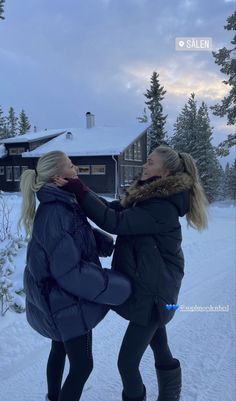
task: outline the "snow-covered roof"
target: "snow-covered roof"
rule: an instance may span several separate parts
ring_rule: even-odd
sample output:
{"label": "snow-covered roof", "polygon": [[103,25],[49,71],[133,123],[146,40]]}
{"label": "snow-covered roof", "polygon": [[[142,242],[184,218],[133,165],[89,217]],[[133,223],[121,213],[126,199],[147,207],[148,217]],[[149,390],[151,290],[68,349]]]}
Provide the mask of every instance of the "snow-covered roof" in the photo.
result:
{"label": "snow-covered roof", "polygon": [[[29,152],[22,153],[22,157],[39,157],[50,151],[56,150],[60,150],[64,152],[69,156],[82,156],[105,155],[118,155],[130,144],[144,132],[149,126],[149,124],[140,123],[129,127],[119,127],[103,126],[101,127],[95,126],[91,128],[85,128],[67,129],[66,132],[33,150]],[[67,132],[71,132],[72,134],[71,138],[68,138]]]}
{"label": "snow-covered roof", "polygon": [[30,132],[23,135],[18,135],[14,137],[3,139],[0,140],[0,143],[4,143],[6,144],[11,143],[28,142],[32,142],[37,140],[44,139],[52,137],[56,135],[59,135],[66,131],[64,130],[66,129],[52,129],[48,130],[45,130],[37,132]]}

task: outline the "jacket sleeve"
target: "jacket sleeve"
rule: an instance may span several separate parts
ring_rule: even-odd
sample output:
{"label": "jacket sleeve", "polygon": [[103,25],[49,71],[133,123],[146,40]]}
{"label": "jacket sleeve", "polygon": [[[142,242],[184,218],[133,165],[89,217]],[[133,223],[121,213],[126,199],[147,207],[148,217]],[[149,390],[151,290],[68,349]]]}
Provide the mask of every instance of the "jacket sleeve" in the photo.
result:
{"label": "jacket sleeve", "polygon": [[90,301],[103,304],[116,305],[122,304],[131,295],[131,286],[129,280],[123,275],[116,272],[104,269],[94,263],[83,260],[81,256],[81,251],[76,245],[72,236],[67,232],[65,232],[62,238],[58,241],[56,246],[51,254],[50,261],[50,269],[53,277],[61,288],[75,296],[83,298]]}
{"label": "jacket sleeve", "polygon": [[121,204],[119,200],[112,201],[110,202],[105,199],[104,198],[99,196],[99,197],[93,192],[91,191],[92,194],[99,199],[107,206],[112,209],[117,210],[115,211],[120,211],[124,210],[124,208]]}
{"label": "jacket sleeve", "polygon": [[110,233],[120,235],[149,235],[158,233],[164,230],[169,217],[163,212],[163,208],[157,213],[160,204],[152,200],[150,201],[143,202],[142,207],[140,204],[130,208],[125,208],[121,210],[117,210],[110,207],[108,203],[105,203],[101,200],[92,192],[87,192],[80,201],[80,204],[88,217],[102,229]]}

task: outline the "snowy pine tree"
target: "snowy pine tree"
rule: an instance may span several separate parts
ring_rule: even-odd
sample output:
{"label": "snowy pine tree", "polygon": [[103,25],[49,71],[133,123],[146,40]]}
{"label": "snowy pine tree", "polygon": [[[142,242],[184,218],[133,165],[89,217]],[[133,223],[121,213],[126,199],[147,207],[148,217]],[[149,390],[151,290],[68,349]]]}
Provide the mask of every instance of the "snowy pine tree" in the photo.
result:
{"label": "snowy pine tree", "polygon": [[161,103],[164,98],[165,92],[164,87],[160,85],[159,78],[159,74],[154,70],[151,80],[150,89],[148,89],[144,95],[148,100],[144,102],[148,107],[150,111],[150,116],[152,125],[149,130],[149,153],[155,148],[161,144],[166,143],[165,138],[166,131],[165,133],[164,127],[166,122],[167,115],[163,117],[163,108]]}
{"label": "snowy pine tree", "polygon": [[28,131],[29,131],[31,126],[28,118],[24,110],[22,110],[19,116],[18,125],[19,135],[23,135],[24,134]]}
{"label": "snowy pine tree", "polygon": [[232,165],[229,170],[229,187],[230,199],[236,200],[236,158],[234,162]]}
{"label": "snowy pine tree", "polygon": [[4,6],[5,0],[0,0],[0,19],[5,19],[4,15],[3,17],[4,10]]}
{"label": "snowy pine tree", "polygon": [[195,148],[196,152],[195,158],[203,186],[209,201],[213,201],[217,199],[220,188],[219,187],[221,177],[222,173],[222,169],[216,155],[216,151],[211,142],[212,140],[212,127],[210,126],[210,122],[207,105],[203,101],[202,104],[199,108],[197,115],[197,125],[198,129],[197,134],[196,144]]}
{"label": "snowy pine tree", "polygon": [[222,175],[222,170],[216,155],[215,150],[211,142],[212,138],[212,130],[208,113],[207,105],[203,102],[199,109],[197,107],[197,103],[195,99],[195,95],[192,94],[183,108],[174,126],[174,134],[171,140],[171,145],[178,151],[190,153],[196,162],[199,172],[200,178],[208,199],[211,202],[219,197],[220,183],[220,179]]}
{"label": "snowy pine tree", "polygon": [[231,199],[231,195],[230,182],[230,166],[228,162],[227,162],[224,173],[224,185],[223,183],[224,198],[225,200],[230,199]]}
{"label": "snowy pine tree", "polygon": [[2,109],[0,105],[0,138],[4,138],[6,134],[6,120],[4,116],[3,110]]}
{"label": "snowy pine tree", "polygon": [[197,134],[198,130],[197,123],[198,125],[197,116],[197,103],[195,99],[195,95],[193,92],[187,102],[184,106],[174,125],[174,133],[171,139],[171,145],[178,151],[189,153],[195,158],[197,155],[196,147],[197,143]]}
{"label": "snowy pine tree", "polygon": [[15,112],[13,108],[14,107],[10,107],[7,119],[7,136],[9,137],[13,137],[17,135],[17,122],[18,118],[16,117]]}
{"label": "snowy pine tree", "polygon": [[219,163],[219,180],[218,191],[217,195],[216,200],[221,201],[225,200],[225,172],[222,166]]}
{"label": "snowy pine tree", "polygon": [[[227,125],[234,125],[236,122],[236,34],[231,42],[233,46],[230,50],[225,47],[221,48],[218,52],[212,52],[215,59],[215,63],[221,66],[220,71],[228,76],[228,80],[224,80],[223,83],[229,86],[229,92],[224,98],[221,103],[211,107],[213,111],[213,114],[222,117],[227,116]],[[236,145],[236,132],[231,133],[225,141],[219,144],[218,151],[218,155],[224,156],[229,154],[229,148]],[[227,24],[224,28],[228,30],[236,31],[236,10],[227,20]]]}

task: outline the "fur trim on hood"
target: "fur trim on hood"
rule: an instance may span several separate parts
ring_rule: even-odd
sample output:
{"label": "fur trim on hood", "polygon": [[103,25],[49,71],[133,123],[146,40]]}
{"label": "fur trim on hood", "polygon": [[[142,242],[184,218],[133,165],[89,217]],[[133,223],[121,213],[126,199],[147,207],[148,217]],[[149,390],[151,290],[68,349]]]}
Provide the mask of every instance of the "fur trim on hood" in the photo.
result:
{"label": "fur trim on hood", "polygon": [[164,198],[178,193],[187,191],[191,190],[193,184],[193,180],[189,174],[185,173],[177,173],[177,174],[169,176],[162,178],[158,178],[152,181],[142,182],[142,185],[140,185],[140,180],[136,180],[127,190],[121,201],[122,206],[126,207],[132,204],[144,201],[153,198]]}

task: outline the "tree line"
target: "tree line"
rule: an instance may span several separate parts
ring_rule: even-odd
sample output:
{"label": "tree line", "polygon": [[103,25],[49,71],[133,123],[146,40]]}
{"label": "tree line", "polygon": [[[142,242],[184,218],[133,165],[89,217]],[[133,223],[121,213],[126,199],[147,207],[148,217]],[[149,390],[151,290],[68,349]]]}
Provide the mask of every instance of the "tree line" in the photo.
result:
{"label": "tree line", "polygon": [[0,19],[5,19],[3,15],[4,11],[4,6],[5,0],[0,0]]}
{"label": "tree line", "polygon": [[[213,129],[211,125],[207,103],[201,102],[199,107],[194,93],[192,93],[178,116],[174,125],[172,136],[168,138],[165,128],[167,115],[164,114],[162,103],[166,91],[160,82],[158,73],[154,70],[150,82],[150,87],[144,94],[146,99],[145,103],[149,109],[151,125],[149,131],[148,138],[149,154],[156,147],[162,144],[171,146],[178,151],[190,153],[195,160],[198,168],[201,181],[209,201],[228,199],[236,199],[236,159],[231,166],[228,163],[224,172],[219,162],[218,158],[229,154],[230,148],[236,145],[236,132],[229,134],[227,138],[216,147],[212,145]],[[221,66],[221,72],[227,75],[227,79],[222,82],[228,86],[229,92],[220,103],[210,107],[214,115],[221,117],[227,117],[227,125],[234,127],[236,120],[236,34],[231,42],[233,46],[231,49],[222,48],[217,52],[212,52],[216,64]],[[227,19],[227,23],[224,28],[228,30],[236,30],[236,11]],[[143,116],[137,118],[139,122],[148,122],[148,117],[146,108],[144,108]]]}
{"label": "tree line", "polygon": [[19,117],[17,117],[13,107],[10,107],[9,111],[7,116],[4,116],[4,113],[1,106],[0,107],[0,139],[4,138],[13,137],[17,135],[21,135],[25,134],[29,131],[31,126],[28,118],[24,110],[20,111]]}

